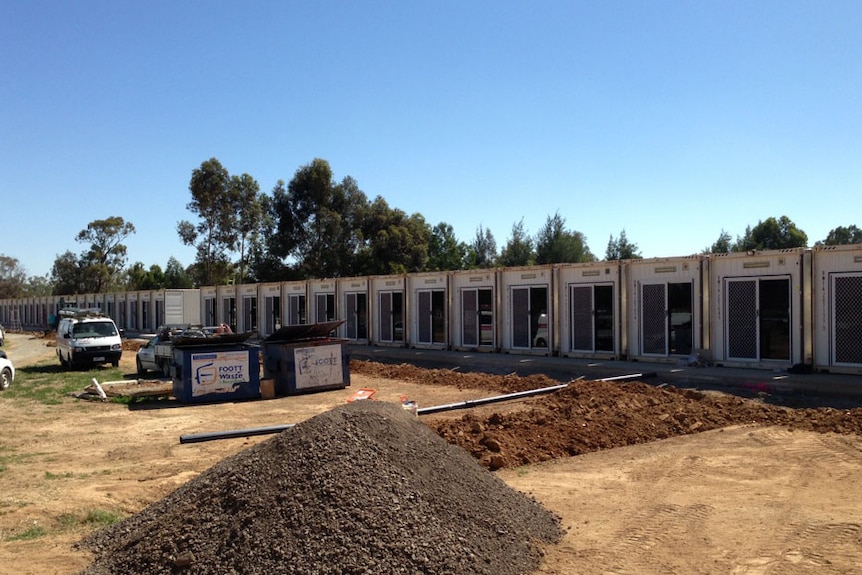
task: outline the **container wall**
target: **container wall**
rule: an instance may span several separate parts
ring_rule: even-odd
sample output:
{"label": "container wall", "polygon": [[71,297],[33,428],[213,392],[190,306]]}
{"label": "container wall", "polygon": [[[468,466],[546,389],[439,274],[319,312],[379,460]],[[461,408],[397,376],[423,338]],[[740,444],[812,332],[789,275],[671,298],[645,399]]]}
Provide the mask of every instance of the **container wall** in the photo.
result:
{"label": "container wall", "polygon": [[499,326],[497,275],[496,270],[469,270],[452,272],[450,279],[452,304],[450,308],[451,326],[451,341],[454,349],[463,350],[492,352],[498,349],[498,324]]}
{"label": "container wall", "polygon": [[773,368],[786,368],[804,361],[804,333],[806,308],[803,300],[806,287],[804,250],[790,249],[747,253],[715,254],[710,256],[710,285],[711,343],[712,359],[722,365]]}
{"label": "container wall", "polygon": [[665,258],[629,261],[627,267],[627,304],[628,334],[627,341],[629,358],[658,361],[679,361],[694,354],[703,353],[703,310],[701,304],[703,289],[703,256],[693,256],[682,258]]}
{"label": "container wall", "polygon": [[862,374],[862,245],[846,245],[842,246],[825,246],[814,248],[812,255],[813,272],[812,287],[814,366],[817,370],[841,373]]}

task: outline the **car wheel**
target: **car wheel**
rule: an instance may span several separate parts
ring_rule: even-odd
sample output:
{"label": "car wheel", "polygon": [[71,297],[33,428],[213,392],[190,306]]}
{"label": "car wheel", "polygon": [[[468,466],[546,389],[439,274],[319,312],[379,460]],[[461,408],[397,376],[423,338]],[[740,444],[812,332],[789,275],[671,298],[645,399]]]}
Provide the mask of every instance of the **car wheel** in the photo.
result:
{"label": "car wheel", "polygon": [[162,372],[165,377],[169,377],[170,375],[170,363],[166,360],[164,360],[161,365],[162,367]]}
{"label": "car wheel", "polygon": [[136,362],[137,374],[140,375],[144,375],[148,372],[147,371],[143,366],[141,361],[140,358],[136,358]]}
{"label": "car wheel", "polygon": [[112,360],[111,365],[112,363],[112,367],[117,368],[119,365],[119,360]]}
{"label": "car wheel", "polygon": [[0,391],[6,390],[10,385],[12,381],[12,371],[7,367],[0,372]]}
{"label": "car wheel", "polygon": [[547,344],[545,340],[543,339],[537,339],[535,343],[535,347],[547,347]]}
{"label": "car wheel", "polygon": [[58,350],[58,354],[59,360],[60,363],[63,368],[67,368],[68,367],[68,363],[67,362],[64,358],[62,352]]}

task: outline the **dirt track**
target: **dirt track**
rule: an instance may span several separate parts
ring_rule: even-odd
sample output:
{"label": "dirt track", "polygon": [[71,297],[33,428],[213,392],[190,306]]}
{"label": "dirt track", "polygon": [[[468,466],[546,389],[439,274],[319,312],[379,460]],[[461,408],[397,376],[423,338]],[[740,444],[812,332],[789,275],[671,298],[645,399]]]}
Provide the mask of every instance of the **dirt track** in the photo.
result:
{"label": "dirt track", "polygon": [[[567,533],[560,545],[548,548],[540,574],[593,573],[856,573],[862,561],[862,446],[860,410],[787,410],[725,396],[684,393],[633,384],[603,387],[586,383],[564,393],[422,419],[449,440],[465,447],[487,465],[505,467],[495,473],[513,487],[536,496],[549,509],[561,516]],[[504,381],[473,375],[464,380],[442,373],[357,364],[350,389],[276,400],[174,408],[132,409],[116,404],[85,403],[71,398],[56,406],[0,398],[0,418],[3,422],[0,510],[0,573],[75,574],[91,560],[72,545],[90,530],[87,526],[63,527],[63,518],[98,508],[133,514],[223,458],[261,440],[257,438],[179,445],[180,434],[300,421],[342,402],[359,387],[374,387],[377,399],[395,401],[404,393],[424,407],[541,385],[541,379]],[[39,341],[16,337],[8,351],[20,370],[28,346],[38,350],[30,358],[51,357],[53,350]],[[47,535],[27,541],[6,540],[38,523]],[[132,372],[133,354],[127,353],[121,366]]]}

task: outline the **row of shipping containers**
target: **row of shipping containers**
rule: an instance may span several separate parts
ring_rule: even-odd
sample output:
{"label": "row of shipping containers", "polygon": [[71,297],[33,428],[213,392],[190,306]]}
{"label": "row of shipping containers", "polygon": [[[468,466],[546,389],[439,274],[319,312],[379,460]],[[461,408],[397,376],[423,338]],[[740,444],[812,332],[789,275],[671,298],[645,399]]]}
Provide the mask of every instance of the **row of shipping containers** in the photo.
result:
{"label": "row of shipping containers", "polygon": [[[862,246],[853,245],[665,258],[442,272],[203,287],[199,289],[77,296],[80,307],[98,307],[113,316],[121,328],[145,332],[166,323],[228,324],[236,331],[256,331],[262,339],[283,326],[345,320],[335,335],[357,344],[498,353],[535,354],[603,360],[700,361],[732,366],[778,369],[805,366],[824,371],[862,373]],[[11,307],[39,325],[38,302],[6,302],[0,303],[0,321],[7,322]]]}

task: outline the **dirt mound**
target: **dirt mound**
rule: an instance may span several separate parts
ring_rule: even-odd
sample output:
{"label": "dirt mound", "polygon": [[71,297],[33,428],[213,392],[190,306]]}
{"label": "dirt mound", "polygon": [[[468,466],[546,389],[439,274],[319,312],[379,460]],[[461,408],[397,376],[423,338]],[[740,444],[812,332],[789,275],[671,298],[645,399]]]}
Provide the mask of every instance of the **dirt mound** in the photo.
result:
{"label": "dirt mound", "polygon": [[366,400],[337,407],[223,461],[139,513],[82,541],[98,558],[82,575],[187,573],[192,574],[432,574],[478,574],[513,575],[527,573],[538,565],[537,542],[554,542],[561,536],[558,519],[529,498],[510,488],[475,462],[466,452],[447,443],[399,405]]}
{"label": "dirt mound", "polygon": [[[469,411],[458,417],[439,418],[429,417],[422,419],[449,442],[461,446],[491,470],[516,466],[622,446],[649,442],[674,436],[745,424],[778,425],[792,429],[862,435],[862,408],[847,410],[828,408],[792,409],[721,393],[706,393],[669,387],[659,388],[639,382],[626,383],[591,381],[573,382],[564,390],[500,407]],[[361,373],[428,384],[486,389],[492,392],[507,393],[550,386],[560,383],[544,376],[518,377],[455,372],[448,370],[425,370],[408,365],[385,365],[372,362],[351,362],[351,370]]]}

